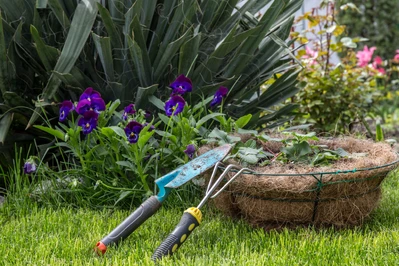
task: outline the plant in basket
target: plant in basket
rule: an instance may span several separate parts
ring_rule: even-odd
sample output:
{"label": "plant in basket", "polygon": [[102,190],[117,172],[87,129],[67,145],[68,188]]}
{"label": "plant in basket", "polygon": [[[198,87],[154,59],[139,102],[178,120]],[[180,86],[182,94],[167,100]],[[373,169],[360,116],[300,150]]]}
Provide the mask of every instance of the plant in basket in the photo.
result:
{"label": "plant in basket", "polygon": [[[278,133],[245,135],[233,134],[230,139],[234,138],[235,147],[231,155],[227,158],[226,163],[250,168],[252,172],[244,172],[239,176],[213,201],[216,207],[226,214],[235,217],[242,217],[251,223],[269,229],[284,226],[295,227],[305,225],[345,227],[362,224],[378,204],[381,194],[380,185],[389,171],[397,167],[399,162],[397,154],[388,143],[350,137],[320,138],[313,132],[306,134],[292,132]],[[232,171],[227,179],[232,178],[236,172]],[[208,139],[208,143],[216,143],[215,139]],[[206,144],[200,151],[208,149]]]}

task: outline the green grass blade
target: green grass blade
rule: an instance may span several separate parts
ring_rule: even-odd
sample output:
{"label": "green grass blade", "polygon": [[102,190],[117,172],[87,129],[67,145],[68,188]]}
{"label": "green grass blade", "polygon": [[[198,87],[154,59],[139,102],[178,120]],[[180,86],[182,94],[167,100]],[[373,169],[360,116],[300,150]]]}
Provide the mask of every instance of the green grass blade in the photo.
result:
{"label": "green grass blade", "polygon": [[11,113],[7,113],[7,114],[1,117],[0,120],[0,143],[3,144],[8,134],[8,132],[10,128],[11,124],[13,120],[13,114]]}
{"label": "green grass blade", "polygon": [[65,141],[65,133],[60,130],[58,130],[51,128],[39,125],[34,125],[34,127],[39,129],[59,139],[63,141]]}
{"label": "green grass blade", "polygon": [[113,60],[111,42],[109,37],[101,37],[97,35],[94,33],[92,33],[92,37],[98,53],[102,65],[108,82],[114,82],[115,80],[114,73]]}
{"label": "green grass blade", "polygon": [[[70,72],[81,52],[91,31],[93,25],[97,14],[97,6],[95,0],[82,0],[78,5],[73,18],[69,32],[62,51],[54,70],[61,73],[66,73]],[[43,92],[42,97],[44,102],[48,102],[56,93],[61,82],[56,76],[52,74]],[[30,120],[27,127],[30,127],[37,119],[42,109],[37,108]]]}

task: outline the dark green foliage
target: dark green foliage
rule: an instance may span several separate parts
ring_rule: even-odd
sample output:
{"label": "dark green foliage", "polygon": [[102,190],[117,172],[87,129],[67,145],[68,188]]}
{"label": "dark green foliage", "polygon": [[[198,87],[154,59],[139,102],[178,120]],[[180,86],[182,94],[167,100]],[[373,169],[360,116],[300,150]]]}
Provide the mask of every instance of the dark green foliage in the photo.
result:
{"label": "dark green foliage", "polygon": [[338,19],[340,23],[347,26],[346,29],[349,37],[357,37],[361,36],[370,40],[361,44],[358,48],[361,49],[364,45],[377,47],[376,54],[385,59],[391,59],[395,55],[395,51],[399,48],[399,16],[396,14],[399,9],[399,2],[395,0],[343,0],[338,1],[340,5],[350,3],[354,4],[359,8],[360,13],[355,10],[348,8],[347,10],[341,11],[338,15]]}
{"label": "dark green foliage", "polygon": [[[231,89],[225,101],[224,111],[235,118],[250,113],[254,114],[248,126],[256,126],[278,120],[282,123],[291,117],[294,104],[281,109],[279,105],[298,91],[295,85],[297,71],[288,56],[289,45],[285,44],[293,21],[293,15],[303,2],[295,0],[273,1],[248,1],[241,7],[236,7],[238,0],[173,0],[169,1],[143,0],[105,0],[100,3],[93,0],[71,1],[50,0],[46,1],[24,0],[12,1],[0,0],[2,20],[0,26],[0,123],[5,124],[0,130],[0,142],[10,142],[14,131],[22,132],[26,140],[38,135],[31,127],[34,123],[53,122],[58,110],[58,103],[65,99],[75,100],[85,87],[92,87],[101,92],[106,102],[120,98],[122,105],[133,102],[140,108],[156,108],[148,104],[148,97],[153,95],[164,101],[170,94],[168,86],[179,74],[185,74],[193,80],[194,91],[189,103],[194,104],[211,95],[222,85]],[[286,73],[265,91],[260,91],[260,85],[277,73]],[[271,4],[262,18],[258,20],[254,15],[267,4]]]}

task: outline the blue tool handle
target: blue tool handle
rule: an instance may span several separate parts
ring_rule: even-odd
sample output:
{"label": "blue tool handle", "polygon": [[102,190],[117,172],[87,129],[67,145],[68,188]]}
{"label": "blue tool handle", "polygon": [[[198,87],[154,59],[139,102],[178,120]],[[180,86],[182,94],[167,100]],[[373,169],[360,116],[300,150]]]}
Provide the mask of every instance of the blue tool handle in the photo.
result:
{"label": "blue tool handle", "polygon": [[193,230],[201,224],[202,215],[199,209],[193,207],[185,211],[179,223],[174,230],[160,245],[155,251],[151,258],[154,262],[158,260],[163,258],[164,256],[173,255],[177,250],[186,240]]}
{"label": "blue tool handle", "polygon": [[120,224],[110,233],[100,241],[96,244],[97,253],[102,253],[103,255],[106,251],[107,246],[113,243],[117,244],[118,242],[127,237],[142,224],[150,217],[161,207],[162,203],[156,196],[152,196],[140,205],[142,206],[137,209]]}

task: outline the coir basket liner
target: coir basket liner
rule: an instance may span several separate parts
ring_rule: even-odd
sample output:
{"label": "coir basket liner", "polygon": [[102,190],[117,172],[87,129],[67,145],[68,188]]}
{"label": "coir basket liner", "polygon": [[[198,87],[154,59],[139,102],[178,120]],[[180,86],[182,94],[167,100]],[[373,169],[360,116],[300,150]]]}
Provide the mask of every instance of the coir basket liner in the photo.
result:
{"label": "coir basket liner", "polygon": [[[276,163],[263,167],[251,168],[256,172],[243,174],[230,184],[219,196],[212,200],[213,204],[225,214],[234,217],[242,217],[253,225],[270,229],[284,227],[294,227],[307,225],[345,227],[363,224],[364,220],[378,204],[381,197],[380,185],[387,173],[398,166],[398,157],[395,151],[386,143],[378,143],[368,140],[362,140],[349,137],[335,139],[321,139],[316,143],[326,145],[331,149],[342,148],[352,154],[366,154],[368,155],[342,159],[328,166],[316,167],[295,164],[285,165]],[[269,141],[261,144],[266,150],[278,152],[282,144],[278,142]],[[213,147],[204,146],[200,150],[201,154]],[[229,177],[233,176],[235,172],[230,172]],[[236,162],[230,161],[228,163],[239,164]],[[209,178],[209,171],[205,176]]]}

